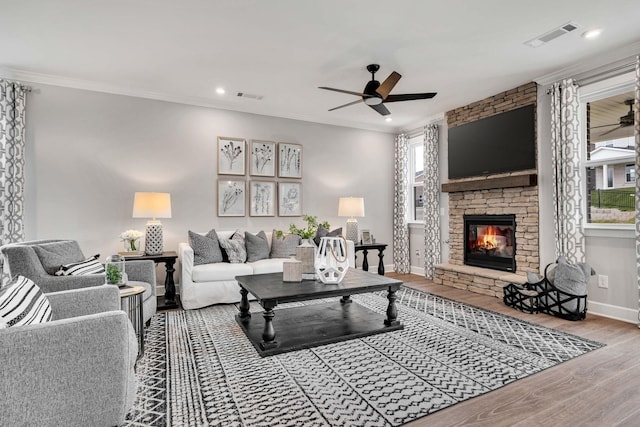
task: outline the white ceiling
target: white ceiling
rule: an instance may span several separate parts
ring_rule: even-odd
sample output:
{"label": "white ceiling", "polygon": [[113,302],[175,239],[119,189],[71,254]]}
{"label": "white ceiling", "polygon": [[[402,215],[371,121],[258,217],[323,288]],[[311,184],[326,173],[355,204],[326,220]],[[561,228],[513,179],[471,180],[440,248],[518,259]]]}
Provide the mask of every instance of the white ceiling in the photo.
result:
{"label": "white ceiling", "polygon": [[[506,0],[402,0],[398,1],[362,0],[180,0],[0,0],[0,76],[34,82],[62,85],[318,122],[394,132],[422,124],[446,111],[565,69],[578,69],[585,64],[599,65],[615,52],[640,53],[640,0],[546,0],[528,1]],[[358,99],[354,96],[316,89],[322,85],[360,92],[370,77],[365,68],[368,63],[380,63],[379,82],[395,70],[404,76],[391,93],[439,92],[434,99],[386,104],[394,121],[389,123],[363,103],[328,113],[330,108]],[[535,49],[522,43],[570,21],[579,24],[579,29]],[[600,39],[587,40],[580,36],[585,30],[597,27],[604,29]],[[264,96],[261,101],[236,97],[237,91]],[[223,97],[214,92],[219,85],[228,91]]]}

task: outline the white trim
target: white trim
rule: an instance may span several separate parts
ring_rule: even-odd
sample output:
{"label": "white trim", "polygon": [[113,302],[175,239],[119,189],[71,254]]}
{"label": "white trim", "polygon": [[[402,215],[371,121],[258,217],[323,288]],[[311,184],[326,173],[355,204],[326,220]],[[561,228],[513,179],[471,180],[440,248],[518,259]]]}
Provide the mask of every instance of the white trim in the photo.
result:
{"label": "white trim", "polygon": [[605,53],[597,55],[589,59],[580,61],[574,61],[573,65],[541,76],[532,80],[541,85],[548,85],[565,78],[574,77],[578,76],[577,79],[586,78],[579,75],[591,71],[594,73],[600,68],[605,67],[611,69],[617,62],[621,63],[629,61],[631,57],[637,55],[640,50],[640,41],[639,41]]}
{"label": "white trim", "polygon": [[136,88],[125,87],[101,83],[88,80],[70,78],[59,76],[33,72],[5,67],[0,67],[0,78],[4,77],[23,82],[34,83],[92,91],[125,96],[203,107],[281,118],[338,126],[374,131],[391,134],[396,134],[397,128],[387,125],[365,124],[337,118],[332,120],[320,119],[309,115],[292,113],[280,115],[269,115],[255,106],[239,103],[231,105],[217,102],[210,98],[200,97],[141,90]]}
{"label": "white trim", "polygon": [[441,112],[434,115],[430,116],[425,119],[415,122],[409,125],[400,132],[409,134],[412,132],[418,131],[424,128],[425,126],[442,122],[445,120],[445,112]]}
{"label": "white trim", "polygon": [[604,303],[596,302],[588,300],[588,312],[600,316],[635,324],[638,323],[638,310],[629,308],[616,306]]}
{"label": "white trim", "polygon": [[586,223],[584,226],[584,233],[586,237],[600,237],[626,239],[636,239],[634,224],[616,224],[594,223]]}
{"label": "white trim", "polygon": [[423,279],[425,276],[425,271],[424,267],[411,266],[410,273],[411,274],[413,274],[421,276]]}

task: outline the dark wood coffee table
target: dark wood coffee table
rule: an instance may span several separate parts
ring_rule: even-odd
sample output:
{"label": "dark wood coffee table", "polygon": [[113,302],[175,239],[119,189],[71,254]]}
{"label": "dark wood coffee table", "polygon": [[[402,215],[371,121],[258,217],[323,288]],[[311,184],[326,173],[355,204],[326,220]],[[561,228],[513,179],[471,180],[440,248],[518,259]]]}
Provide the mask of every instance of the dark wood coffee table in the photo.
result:
{"label": "dark wood coffee table", "polygon": [[[402,283],[398,280],[359,270],[350,269],[341,283],[334,285],[326,285],[318,281],[283,282],[281,273],[249,275],[235,277],[241,289],[240,313],[235,318],[262,357],[395,330],[403,329],[403,325],[397,320],[396,293]],[[372,292],[387,289],[388,305],[385,316],[354,302],[349,296],[354,294]],[[342,296],[339,301],[325,302],[277,310],[277,318],[273,309],[280,303],[326,298]],[[249,292],[255,297],[264,310],[262,314],[263,319],[252,319],[248,297]]]}

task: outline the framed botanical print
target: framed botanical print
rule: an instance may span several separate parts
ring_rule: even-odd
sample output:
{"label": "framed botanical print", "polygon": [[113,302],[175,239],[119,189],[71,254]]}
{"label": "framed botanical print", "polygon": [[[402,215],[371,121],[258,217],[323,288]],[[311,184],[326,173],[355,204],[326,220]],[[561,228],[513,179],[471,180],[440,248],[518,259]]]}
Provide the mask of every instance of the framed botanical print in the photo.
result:
{"label": "framed botanical print", "polygon": [[258,140],[251,140],[250,143],[249,155],[250,163],[250,175],[255,176],[260,176],[275,177],[276,167],[276,161],[277,155],[275,142]]}
{"label": "framed botanical print", "polygon": [[299,182],[278,182],[278,216],[302,216],[302,184]]}
{"label": "framed botanical print", "polygon": [[246,142],[244,139],[240,138],[218,137],[218,150],[217,154],[218,160],[218,174],[235,175],[245,175]]}
{"label": "framed botanical print", "polygon": [[245,181],[238,179],[218,179],[218,199],[217,203],[218,207],[218,216],[222,217],[245,216]]}
{"label": "framed botanical print", "polygon": [[302,178],[302,145],[290,143],[278,143],[278,176],[285,178]]}
{"label": "framed botanical print", "polygon": [[249,193],[250,207],[249,216],[275,216],[276,190],[276,183],[272,181],[251,181],[249,184],[250,191]]}

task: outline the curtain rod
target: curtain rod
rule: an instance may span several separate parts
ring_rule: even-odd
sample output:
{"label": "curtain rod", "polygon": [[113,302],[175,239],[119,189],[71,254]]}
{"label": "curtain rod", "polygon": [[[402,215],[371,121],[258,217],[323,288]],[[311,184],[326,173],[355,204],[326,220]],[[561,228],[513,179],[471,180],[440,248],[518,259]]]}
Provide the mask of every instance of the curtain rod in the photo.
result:
{"label": "curtain rod", "polygon": [[581,79],[576,79],[577,84],[581,86],[599,81],[608,78],[615,77],[624,73],[633,71],[635,69],[636,61],[631,62],[622,64],[616,67],[609,69],[603,71],[592,75],[587,76]]}

